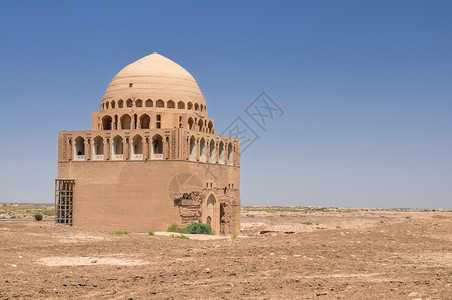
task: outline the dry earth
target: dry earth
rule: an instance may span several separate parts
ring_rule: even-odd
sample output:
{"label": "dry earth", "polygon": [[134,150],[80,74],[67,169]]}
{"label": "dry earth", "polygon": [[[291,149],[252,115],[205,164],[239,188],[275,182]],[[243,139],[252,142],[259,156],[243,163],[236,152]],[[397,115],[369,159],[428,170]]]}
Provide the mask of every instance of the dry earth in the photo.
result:
{"label": "dry earth", "polygon": [[55,225],[50,222],[0,220],[0,299],[53,299],[57,298],[72,299],[219,299],[251,298],[256,299],[452,299],[452,211],[416,211],[315,209],[301,210],[286,208],[243,208],[242,235],[235,239],[204,236],[202,240],[188,240],[172,238],[163,233],[153,236],[141,233],[122,235],[89,231],[80,228]]}

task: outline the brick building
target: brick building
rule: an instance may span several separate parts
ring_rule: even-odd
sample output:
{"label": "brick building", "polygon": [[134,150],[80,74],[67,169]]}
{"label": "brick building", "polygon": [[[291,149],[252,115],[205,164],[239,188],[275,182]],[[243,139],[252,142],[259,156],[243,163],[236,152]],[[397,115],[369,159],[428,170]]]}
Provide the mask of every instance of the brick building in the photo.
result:
{"label": "brick building", "polygon": [[175,223],[185,225],[193,221],[210,224],[216,233],[226,234],[240,231],[240,140],[215,134],[214,120],[209,118],[206,102],[194,78],[181,66],[157,53],[153,53],[125,67],[113,78],[104,95],[98,112],[92,112],[91,131],[59,131],[58,168],[58,178],[55,183],[56,222],[101,230],[160,231]]}

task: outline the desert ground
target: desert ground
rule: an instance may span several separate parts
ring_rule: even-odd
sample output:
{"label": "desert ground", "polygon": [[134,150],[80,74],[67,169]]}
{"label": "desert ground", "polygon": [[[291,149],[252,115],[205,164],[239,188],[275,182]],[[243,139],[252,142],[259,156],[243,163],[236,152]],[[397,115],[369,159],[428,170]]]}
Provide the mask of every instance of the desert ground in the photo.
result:
{"label": "desert ground", "polygon": [[[213,236],[187,235],[191,240],[170,237],[170,233],[158,232],[153,236],[143,233],[115,234],[111,232],[96,232],[73,226],[55,225],[51,219],[51,207],[0,206],[4,219],[0,220],[0,299],[9,299],[245,299],[452,299],[452,210],[400,210],[366,209],[242,207],[242,232],[237,236]],[[31,219],[35,208],[46,210],[43,222]]]}

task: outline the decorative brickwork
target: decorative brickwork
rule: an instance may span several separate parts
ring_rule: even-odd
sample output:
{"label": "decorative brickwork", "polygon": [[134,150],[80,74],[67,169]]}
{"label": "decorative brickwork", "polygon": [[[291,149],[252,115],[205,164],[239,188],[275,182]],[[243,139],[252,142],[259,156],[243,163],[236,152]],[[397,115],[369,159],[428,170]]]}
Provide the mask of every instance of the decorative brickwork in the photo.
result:
{"label": "decorative brickwork", "polygon": [[184,225],[194,222],[210,223],[216,233],[226,234],[240,231],[240,158],[240,140],[215,134],[213,119],[208,119],[206,102],[195,80],[184,68],[158,54],[152,54],[124,68],[117,74],[110,84],[102,100],[100,111],[92,114],[91,131],[63,131],[59,133],[58,179],[68,179],[74,182],[72,214],[72,224],[102,230],[159,231],[174,223]]}

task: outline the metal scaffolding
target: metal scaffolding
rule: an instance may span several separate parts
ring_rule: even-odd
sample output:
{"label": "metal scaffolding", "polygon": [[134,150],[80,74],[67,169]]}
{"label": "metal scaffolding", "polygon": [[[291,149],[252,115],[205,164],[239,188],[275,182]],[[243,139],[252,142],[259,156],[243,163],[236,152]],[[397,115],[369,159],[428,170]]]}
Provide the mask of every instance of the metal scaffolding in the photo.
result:
{"label": "metal scaffolding", "polygon": [[59,224],[72,225],[73,219],[73,195],[74,191],[75,181],[71,179],[55,179],[55,212],[56,216],[55,219],[55,223]]}

